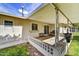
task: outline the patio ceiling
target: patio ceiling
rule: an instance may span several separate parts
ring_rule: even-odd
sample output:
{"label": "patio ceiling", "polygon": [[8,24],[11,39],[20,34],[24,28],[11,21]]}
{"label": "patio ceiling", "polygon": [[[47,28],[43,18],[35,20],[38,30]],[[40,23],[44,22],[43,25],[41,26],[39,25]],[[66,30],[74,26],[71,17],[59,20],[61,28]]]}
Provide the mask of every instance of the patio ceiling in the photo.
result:
{"label": "patio ceiling", "polygon": [[67,15],[68,18],[74,23],[79,23],[79,3],[62,3],[60,4],[55,4],[65,13],[63,14]]}
{"label": "patio ceiling", "polygon": [[[43,4],[39,3],[12,3],[14,4],[10,3],[0,3],[0,14],[6,14],[12,16],[10,15],[14,16],[26,19],[28,18],[29,19],[43,22],[49,23],[53,24],[51,23],[55,23],[56,16],[55,13],[55,7],[50,5],[51,4],[45,4],[45,7]],[[74,23],[79,23],[79,4],[77,3],[58,3],[56,4],[59,8],[60,9],[61,9],[64,14]],[[59,22],[62,23],[66,23],[67,20],[66,19],[60,12],[59,15]],[[24,10],[25,14],[24,12],[24,17],[22,17],[22,10],[19,10],[23,7],[21,6],[24,6]]]}
{"label": "patio ceiling", "polygon": [[[55,11],[56,13],[55,8],[55,7],[50,4],[47,4],[47,5],[39,10],[31,16],[30,15],[29,19],[40,21],[42,22],[51,23],[49,24],[55,23],[56,17]],[[59,12],[59,22],[62,23],[68,23],[65,21],[67,21],[65,17]]]}
{"label": "patio ceiling", "polygon": [[[61,9],[64,14],[73,22],[71,23],[79,23],[79,4],[77,3],[57,3],[59,4],[55,4],[60,8],[58,9]],[[30,17],[28,18],[35,20],[46,22],[51,23],[55,23],[55,16],[56,18],[55,14],[55,10],[53,6],[53,9],[49,3],[48,5],[47,5],[43,8],[41,9]],[[67,20],[66,19],[60,12],[59,15],[60,23],[66,23]]]}

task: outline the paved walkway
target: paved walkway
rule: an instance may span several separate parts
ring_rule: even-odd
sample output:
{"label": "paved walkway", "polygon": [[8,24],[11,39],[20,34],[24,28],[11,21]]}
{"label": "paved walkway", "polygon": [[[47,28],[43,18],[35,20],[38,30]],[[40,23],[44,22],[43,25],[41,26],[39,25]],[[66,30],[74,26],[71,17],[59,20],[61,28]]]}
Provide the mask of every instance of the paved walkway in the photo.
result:
{"label": "paved walkway", "polygon": [[1,49],[13,46],[19,44],[28,42],[25,40],[14,40],[16,41],[5,42],[7,43],[0,44],[0,49]]}

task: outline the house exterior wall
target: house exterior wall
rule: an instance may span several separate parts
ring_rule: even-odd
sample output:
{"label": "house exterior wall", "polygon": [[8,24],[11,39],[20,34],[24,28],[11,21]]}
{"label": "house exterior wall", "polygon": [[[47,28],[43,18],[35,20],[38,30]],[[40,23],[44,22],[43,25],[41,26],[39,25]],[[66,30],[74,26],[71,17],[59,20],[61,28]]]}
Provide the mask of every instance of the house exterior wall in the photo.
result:
{"label": "house exterior wall", "polygon": [[[20,19],[21,18],[9,17],[11,16],[0,15],[0,25],[3,26],[4,24],[5,19],[6,20],[11,21],[13,22],[13,26],[17,27],[21,27],[22,29],[22,34],[21,32],[22,36],[22,39],[26,39],[27,33],[29,33],[29,29],[28,26],[29,21]],[[17,34],[20,29],[21,28],[16,28],[18,29],[14,31],[16,31],[16,32],[15,36]],[[11,30],[15,30],[14,29],[15,28],[11,29]],[[9,34],[9,31],[8,32]],[[10,30],[10,32],[11,32],[11,31]],[[2,31],[2,33],[3,33],[3,32]]]}
{"label": "house exterior wall", "polygon": [[[32,20],[26,19],[22,19],[8,16],[4,15],[0,15],[0,25],[4,25],[4,20],[14,21],[13,22],[13,26],[21,26],[22,28],[22,39],[27,39],[27,36],[30,35],[35,37],[39,36],[39,33],[44,33],[44,25],[48,25],[49,27],[49,32],[50,32],[54,29],[54,25],[42,22]],[[32,28],[32,23],[34,23],[38,25],[38,30],[37,31],[33,31]],[[15,35],[18,33],[19,29],[18,27],[17,31],[15,30],[16,31]],[[8,33],[9,33],[9,32],[8,31]]]}
{"label": "house exterior wall", "polygon": [[[29,28],[30,32],[30,36],[31,35],[35,37],[39,36],[39,33],[44,33],[44,26],[47,25],[49,26],[49,32],[50,32],[54,29],[54,25],[52,24],[50,24],[38,21],[30,20],[30,24],[29,22],[30,30]],[[31,24],[32,26],[32,23],[34,23],[38,25],[38,30],[36,31],[32,31],[31,27],[32,28]]]}

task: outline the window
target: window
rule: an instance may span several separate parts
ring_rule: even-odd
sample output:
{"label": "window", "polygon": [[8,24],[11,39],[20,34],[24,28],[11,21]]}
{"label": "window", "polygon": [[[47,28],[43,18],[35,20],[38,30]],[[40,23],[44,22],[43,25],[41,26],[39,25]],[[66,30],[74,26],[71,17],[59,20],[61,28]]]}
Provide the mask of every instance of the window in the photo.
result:
{"label": "window", "polygon": [[33,22],[32,26],[32,30],[38,30],[38,28],[37,24],[34,24]]}
{"label": "window", "polygon": [[5,26],[13,26],[13,22],[11,21],[9,21],[5,20],[4,23]]}
{"label": "window", "polygon": [[44,27],[44,34],[49,34],[49,27],[50,26],[46,25]]}

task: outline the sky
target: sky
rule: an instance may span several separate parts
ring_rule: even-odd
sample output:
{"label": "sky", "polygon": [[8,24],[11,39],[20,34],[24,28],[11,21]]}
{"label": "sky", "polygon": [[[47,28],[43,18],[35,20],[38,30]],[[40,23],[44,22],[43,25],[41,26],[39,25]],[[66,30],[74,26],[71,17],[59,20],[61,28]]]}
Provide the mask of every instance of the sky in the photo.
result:
{"label": "sky", "polygon": [[24,9],[24,13],[23,11],[24,16],[27,16],[31,13],[42,5],[41,3],[0,3],[0,13],[3,13],[16,16],[20,16],[18,17],[22,16],[22,6]]}

